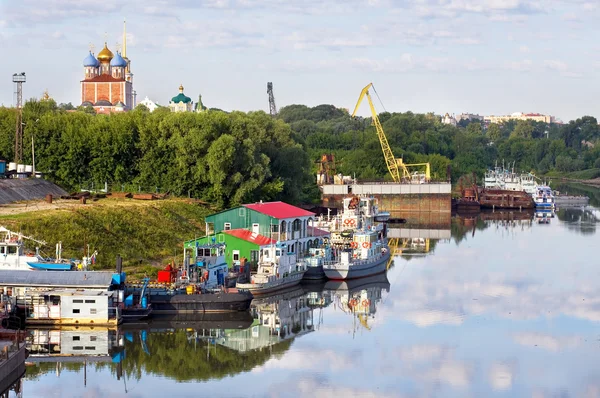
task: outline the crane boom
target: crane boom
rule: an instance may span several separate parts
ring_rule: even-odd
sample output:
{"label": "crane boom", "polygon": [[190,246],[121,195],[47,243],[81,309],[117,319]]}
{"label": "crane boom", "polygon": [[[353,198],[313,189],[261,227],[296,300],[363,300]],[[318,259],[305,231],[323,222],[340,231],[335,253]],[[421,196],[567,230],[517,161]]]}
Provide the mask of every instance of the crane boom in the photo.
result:
{"label": "crane boom", "polygon": [[376,111],[370,96],[369,89],[374,85],[370,82],[361,92],[353,113],[351,117],[354,117],[364,97],[366,96],[371,110],[373,120],[385,159],[387,167],[392,177],[393,181],[398,183],[401,182],[401,177],[397,162],[390,147],[380,122]]}

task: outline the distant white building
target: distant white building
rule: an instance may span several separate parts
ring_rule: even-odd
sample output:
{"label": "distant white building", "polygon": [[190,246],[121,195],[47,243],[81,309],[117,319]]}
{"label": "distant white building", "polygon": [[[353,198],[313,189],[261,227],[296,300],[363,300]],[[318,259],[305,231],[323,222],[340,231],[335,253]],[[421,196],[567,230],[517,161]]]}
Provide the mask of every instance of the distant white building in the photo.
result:
{"label": "distant white building", "polygon": [[442,120],[441,120],[443,124],[448,124],[453,126],[457,126],[457,122],[454,116],[450,116],[449,113],[446,113],[442,118]]}
{"label": "distant white building", "polygon": [[550,115],[546,115],[538,113],[528,113],[516,112],[509,115],[498,116],[492,115],[485,117],[485,121],[491,123],[502,123],[511,120],[529,120],[538,122],[551,123],[555,123],[555,117]]}
{"label": "distant white building", "polygon": [[151,100],[146,96],[144,100],[139,103],[138,105],[140,105],[140,104],[145,106],[150,110],[148,111],[152,112],[157,108],[161,106]]}

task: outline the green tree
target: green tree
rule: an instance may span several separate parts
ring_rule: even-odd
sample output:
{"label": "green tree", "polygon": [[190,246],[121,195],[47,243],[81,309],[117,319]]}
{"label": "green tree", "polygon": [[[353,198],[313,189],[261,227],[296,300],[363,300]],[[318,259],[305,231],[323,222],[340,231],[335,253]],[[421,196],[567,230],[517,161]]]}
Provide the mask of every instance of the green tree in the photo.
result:
{"label": "green tree", "polygon": [[501,139],[502,137],[502,133],[499,125],[494,123],[493,123],[488,126],[487,131],[487,135],[490,140],[490,141],[495,142]]}
{"label": "green tree", "polygon": [[529,121],[523,120],[518,120],[516,125],[515,128],[511,134],[510,138],[523,138],[528,139],[532,138],[532,134],[534,130],[533,126],[532,125]]}

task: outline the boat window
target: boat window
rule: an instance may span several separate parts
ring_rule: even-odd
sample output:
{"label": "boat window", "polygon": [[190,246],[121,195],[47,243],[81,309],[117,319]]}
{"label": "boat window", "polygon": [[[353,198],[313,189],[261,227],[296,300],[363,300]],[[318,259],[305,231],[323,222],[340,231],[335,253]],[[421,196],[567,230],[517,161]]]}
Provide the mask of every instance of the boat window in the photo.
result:
{"label": "boat window", "polygon": [[80,341],[80,336],[73,336],[72,339],[74,341]]}
{"label": "boat window", "polygon": [[8,249],[8,254],[16,254],[17,252],[17,247],[15,246],[9,246]]}
{"label": "boat window", "polygon": [[75,299],[71,302],[75,303],[79,303],[77,304],[82,303],[84,302],[84,301],[80,299]]}
{"label": "boat window", "polygon": [[76,350],[83,350],[83,346],[73,346],[73,348],[71,349]]}
{"label": "boat window", "polygon": [[279,250],[276,250],[276,256],[281,256],[281,250],[277,249]]}
{"label": "boat window", "polygon": [[80,313],[80,309],[73,309],[72,312],[74,314],[78,314]]}
{"label": "boat window", "polygon": [[0,247],[0,254],[5,254],[5,247]]}
{"label": "boat window", "polygon": [[85,349],[88,350],[95,350],[95,347],[91,346],[86,346]]}
{"label": "boat window", "polygon": [[239,261],[239,253],[234,253],[233,256],[233,261]]}
{"label": "boat window", "polygon": [[87,299],[86,298],[85,303],[95,303],[95,299]]}
{"label": "boat window", "polygon": [[231,223],[227,222],[225,223],[224,224],[224,230],[231,230]]}
{"label": "boat window", "polygon": [[94,314],[93,315],[97,314],[97,309],[93,308],[90,309],[90,314]]}
{"label": "boat window", "polygon": [[90,336],[90,341],[96,341],[97,339],[97,337],[95,336]]}

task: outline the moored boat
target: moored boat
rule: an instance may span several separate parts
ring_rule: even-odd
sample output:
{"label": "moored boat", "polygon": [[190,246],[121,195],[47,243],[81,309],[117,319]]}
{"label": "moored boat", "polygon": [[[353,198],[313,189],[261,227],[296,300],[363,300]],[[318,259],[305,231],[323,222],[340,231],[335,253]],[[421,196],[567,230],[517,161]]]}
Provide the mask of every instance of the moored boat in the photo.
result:
{"label": "moored boat", "polygon": [[251,283],[238,283],[236,288],[247,290],[254,295],[263,295],[268,294],[298,285],[306,272],[306,265],[302,262],[298,262],[295,253],[285,252],[285,247],[277,245],[261,250],[257,273],[251,275]]}
{"label": "moored boat", "polygon": [[533,196],[534,203],[536,208],[554,209],[555,205],[555,199],[551,188],[548,186],[541,185],[543,186],[536,186]]}
{"label": "moored boat", "polygon": [[328,261],[332,261],[332,252],[331,248],[328,243],[324,243],[321,247],[314,248],[310,248],[308,254],[303,260],[306,267],[306,272],[303,278],[306,280],[319,280],[325,278],[325,274],[323,270],[323,265]]}
{"label": "moored boat", "polygon": [[384,272],[386,271],[387,261],[390,256],[390,251],[385,240],[384,232],[380,232],[372,227],[369,229],[365,229],[354,232],[351,240],[348,245],[344,245],[335,255],[335,260],[324,263],[324,271],[327,279],[340,280],[359,278]]}
{"label": "moored boat", "polygon": [[25,239],[31,240],[41,245],[45,245],[45,242],[37,240],[19,233],[11,231],[4,227],[0,226],[0,270],[42,270],[65,271],[74,269],[75,262],[61,259],[61,244],[57,243],[57,254],[55,259],[43,258],[36,249],[36,253],[26,253],[24,242]]}
{"label": "moored boat", "polygon": [[[253,296],[249,291],[225,287],[228,271],[228,266],[225,259],[225,244],[209,244],[207,245],[198,245],[195,249],[195,256],[192,264],[185,255],[185,268],[179,271],[170,270],[159,273],[159,283],[164,282],[164,286],[152,286],[147,289],[149,302],[152,308],[152,314],[204,313],[245,311],[249,309]],[[165,274],[166,280],[162,279]]]}

